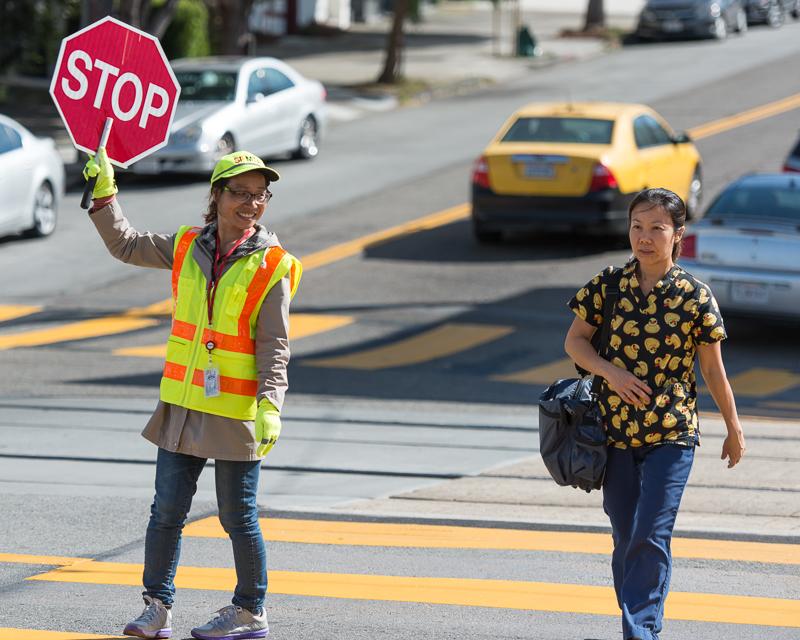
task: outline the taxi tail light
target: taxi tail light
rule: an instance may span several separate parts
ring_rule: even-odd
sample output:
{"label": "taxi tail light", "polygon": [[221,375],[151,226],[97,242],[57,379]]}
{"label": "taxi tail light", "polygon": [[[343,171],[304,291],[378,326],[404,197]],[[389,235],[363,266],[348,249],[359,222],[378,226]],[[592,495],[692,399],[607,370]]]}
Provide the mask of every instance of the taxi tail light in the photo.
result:
{"label": "taxi tail light", "polygon": [[788,162],[784,165],[783,170],[783,172],[793,172],[800,173],[800,165],[796,166],[791,166]]}
{"label": "taxi tail light", "polygon": [[680,256],[682,257],[694,259],[697,257],[697,236],[693,234],[683,236]]}
{"label": "taxi tail light", "polygon": [[617,180],[609,168],[602,163],[596,163],[593,169],[591,185],[590,186],[590,192],[599,191],[607,189],[614,189],[618,188]]}
{"label": "taxi tail light", "polygon": [[472,177],[472,183],[480,188],[490,189],[488,170],[488,164],[485,156],[480,156],[474,163]]}

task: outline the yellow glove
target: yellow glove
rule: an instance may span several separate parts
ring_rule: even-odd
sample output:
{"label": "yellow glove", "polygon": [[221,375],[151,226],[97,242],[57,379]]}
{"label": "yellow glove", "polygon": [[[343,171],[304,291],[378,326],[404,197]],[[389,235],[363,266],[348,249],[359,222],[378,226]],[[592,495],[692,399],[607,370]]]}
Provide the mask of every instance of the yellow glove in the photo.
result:
{"label": "yellow glove", "polygon": [[83,176],[87,181],[92,177],[97,177],[97,181],[94,187],[92,194],[92,199],[104,198],[116,194],[118,191],[114,177],[114,169],[107,156],[105,148],[101,147],[97,151],[96,157],[90,155],[83,171]]}
{"label": "yellow glove", "polygon": [[260,401],[258,407],[255,422],[255,438],[258,443],[257,454],[260,457],[264,457],[272,448],[277,441],[281,431],[281,423],[279,411],[265,398]]}

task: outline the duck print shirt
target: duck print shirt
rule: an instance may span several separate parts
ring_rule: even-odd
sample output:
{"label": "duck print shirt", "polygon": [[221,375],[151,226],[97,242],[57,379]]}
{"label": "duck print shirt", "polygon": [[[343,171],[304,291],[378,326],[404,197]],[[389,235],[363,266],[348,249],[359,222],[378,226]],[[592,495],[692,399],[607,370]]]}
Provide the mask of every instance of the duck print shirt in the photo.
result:
{"label": "duck print shirt", "polygon": [[[696,279],[677,265],[673,266],[645,298],[636,276],[637,260],[632,260],[624,266],[620,275],[620,292],[611,321],[607,350],[604,356],[616,366],[627,370],[648,384],[652,391],[650,405],[641,409],[626,403],[603,382],[598,399],[601,412],[605,419],[610,444],[622,449],[670,442],[691,446],[699,443],[699,430],[696,406],[697,394],[694,370],[697,345],[714,343],[727,337],[717,304],[708,286]],[[575,314],[599,330],[603,321],[603,307],[606,285],[617,270],[610,266],[580,289],[568,304]]]}

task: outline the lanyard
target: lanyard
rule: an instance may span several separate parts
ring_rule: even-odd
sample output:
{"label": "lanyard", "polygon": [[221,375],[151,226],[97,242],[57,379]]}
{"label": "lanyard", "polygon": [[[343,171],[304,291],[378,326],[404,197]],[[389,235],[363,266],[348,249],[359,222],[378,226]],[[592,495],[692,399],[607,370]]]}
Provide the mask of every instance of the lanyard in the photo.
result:
{"label": "lanyard", "polygon": [[[251,228],[242,237],[237,240],[229,251],[220,259],[220,243],[219,234],[216,235],[215,252],[214,260],[211,269],[211,278],[208,283],[207,292],[208,326],[211,328],[213,323],[213,312],[214,302],[216,297],[217,285],[222,273],[225,264],[235,250],[253,234],[254,230]],[[214,349],[215,345],[213,341],[209,341],[206,345],[209,352]]]}

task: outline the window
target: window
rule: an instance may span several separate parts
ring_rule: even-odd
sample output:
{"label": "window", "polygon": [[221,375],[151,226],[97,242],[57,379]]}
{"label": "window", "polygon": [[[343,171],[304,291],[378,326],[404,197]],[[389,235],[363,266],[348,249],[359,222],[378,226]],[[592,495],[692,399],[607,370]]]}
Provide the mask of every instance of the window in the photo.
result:
{"label": "window", "polygon": [[723,192],[710,208],[707,214],[709,218],[720,218],[740,216],[787,220],[794,222],[800,222],[800,188],[765,185],[763,186],[750,186],[734,187]]}
{"label": "window", "polygon": [[656,145],[672,144],[672,137],[662,126],[657,120],[650,116],[643,116],[644,120],[651,130],[655,146]]}
{"label": "window", "polygon": [[10,127],[0,124],[0,153],[5,153],[22,147],[21,137],[19,133]]}
{"label": "window", "polygon": [[611,144],[614,121],[584,118],[556,117],[520,117],[512,125],[502,139],[502,142],[545,142],[595,144]]}
{"label": "window", "polygon": [[185,71],[176,73],[176,77],[181,87],[180,101],[222,101],[231,102],[235,100],[236,84],[236,74],[232,72],[221,72],[209,70],[205,71]]}
{"label": "window", "polygon": [[261,68],[252,73],[248,85],[248,101],[256,100],[259,95],[263,97],[274,94],[294,86],[293,82],[284,73],[272,68]]}
{"label": "window", "polygon": [[638,116],[634,122],[634,131],[635,141],[638,148],[645,148],[657,145],[654,131],[649,125],[647,116]]}

